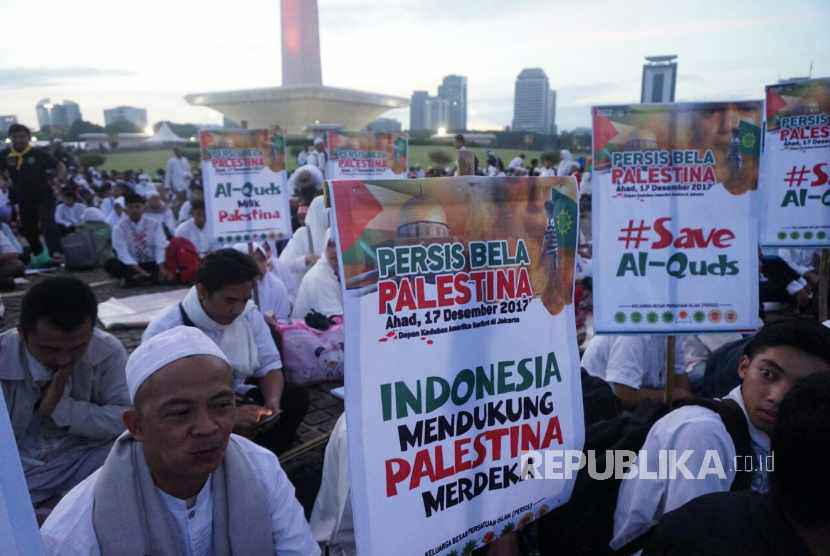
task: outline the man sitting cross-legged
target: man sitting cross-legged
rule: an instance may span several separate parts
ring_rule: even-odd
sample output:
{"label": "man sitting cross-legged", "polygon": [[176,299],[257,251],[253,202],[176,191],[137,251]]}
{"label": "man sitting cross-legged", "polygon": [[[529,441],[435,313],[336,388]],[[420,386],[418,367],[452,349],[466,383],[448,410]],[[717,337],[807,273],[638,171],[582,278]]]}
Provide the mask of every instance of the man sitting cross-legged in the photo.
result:
{"label": "man sitting cross-legged", "polygon": [[63,495],[102,464],[113,441],[124,429],[121,417],[129,402],[125,378],[126,351],[118,339],[96,328],[97,301],[90,287],[76,278],[58,277],[47,279],[31,287],[22,300],[19,326],[0,335],[0,389],[5,398],[32,501],[36,506]]}
{"label": "man sitting cross-legged", "polygon": [[197,328],[178,326],[154,337],[135,350],[127,364],[127,380],[132,406],[123,416],[128,430],[117,439],[102,468],[70,492],[56,508],[41,530],[47,554],[73,555],[223,555],[227,554],[304,556],[320,554],[291,485],[274,455],[232,432],[236,412],[230,363],[213,341]]}

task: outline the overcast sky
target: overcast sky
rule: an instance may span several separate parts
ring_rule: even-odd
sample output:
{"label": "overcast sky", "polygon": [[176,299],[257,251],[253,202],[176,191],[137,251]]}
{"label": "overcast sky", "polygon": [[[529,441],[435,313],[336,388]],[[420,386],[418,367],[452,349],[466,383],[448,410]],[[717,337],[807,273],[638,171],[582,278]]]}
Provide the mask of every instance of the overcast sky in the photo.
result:
{"label": "overcast sky", "polygon": [[[830,76],[830,0],[705,0],[684,2],[660,0],[319,0],[324,84],[409,97],[416,88],[434,91],[444,75],[456,73],[468,76],[469,128],[496,129],[512,123],[514,80],[523,67],[543,67],[558,93],[557,122],[561,130],[588,125],[591,104],[639,102],[641,71],[644,55],[677,54],[679,58],[678,100],[761,99],[764,85],[783,77],[807,75],[813,61],[813,76]],[[236,0],[232,3],[200,0],[145,0],[139,3],[108,0],[38,0],[0,0],[0,114],[14,114],[25,123],[36,125],[34,104],[43,97],[78,101],[85,119],[103,124],[103,109],[123,104],[147,108],[152,122],[164,119],[178,122],[219,123],[222,116],[208,109],[191,107],[182,99],[186,93],[280,85],[279,0]],[[387,113],[408,127],[408,109]]]}

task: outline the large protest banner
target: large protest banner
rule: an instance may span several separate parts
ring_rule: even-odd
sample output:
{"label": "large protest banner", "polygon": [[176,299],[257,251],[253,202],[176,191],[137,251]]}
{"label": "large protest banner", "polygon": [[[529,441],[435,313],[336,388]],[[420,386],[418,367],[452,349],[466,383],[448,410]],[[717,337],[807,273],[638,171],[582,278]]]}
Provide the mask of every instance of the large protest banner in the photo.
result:
{"label": "large protest banner", "polygon": [[761,102],[755,102],[609,106],[593,108],[594,157],[592,234],[594,239],[593,280],[595,329],[600,333],[664,333],[673,334],[748,330],[761,326],[758,315],[757,184],[759,161]]}
{"label": "large protest banner", "polygon": [[761,244],[771,246],[799,246],[830,247],[830,78],[825,78],[766,86],[766,128],[759,186],[763,205],[761,216]]}
{"label": "large protest banner", "polygon": [[202,131],[199,136],[200,141],[208,234],[214,239],[227,247],[239,242],[270,240],[290,237],[292,231],[288,192],[286,187],[285,138],[281,130],[266,130]]}
{"label": "large protest banner", "polygon": [[341,132],[329,131],[326,135],[326,147],[328,154],[326,174],[327,179],[370,179],[404,177],[408,168],[408,135],[404,133]]}
{"label": "large protest banner", "polygon": [[331,184],[346,323],[346,406],[352,495],[358,551],[362,555],[416,554],[425,556],[464,554],[530,522],[568,500],[573,484],[570,480],[522,481],[521,457],[524,450],[581,450],[584,433],[579,366],[573,307],[574,260],[578,220],[576,184],[572,178],[506,178],[458,177],[423,180],[336,181]]}

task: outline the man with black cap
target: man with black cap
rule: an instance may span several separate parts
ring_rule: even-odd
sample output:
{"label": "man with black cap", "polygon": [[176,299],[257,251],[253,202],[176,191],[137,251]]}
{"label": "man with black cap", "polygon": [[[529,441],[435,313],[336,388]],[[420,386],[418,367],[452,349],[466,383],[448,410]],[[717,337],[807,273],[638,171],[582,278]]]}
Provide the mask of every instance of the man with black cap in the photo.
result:
{"label": "man with black cap", "polygon": [[[60,235],[54,221],[55,200],[52,188],[53,178],[64,179],[66,170],[64,166],[44,150],[35,148],[30,144],[32,132],[23,124],[13,124],[8,130],[12,145],[0,153],[0,158],[3,162],[5,172],[11,181],[10,200],[12,204],[16,205],[23,235],[31,246],[34,266],[47,266],[52,263],[51,255],[60,260],[61,247]],[[44,249],[40,239],[43,233],[49,251]]]}

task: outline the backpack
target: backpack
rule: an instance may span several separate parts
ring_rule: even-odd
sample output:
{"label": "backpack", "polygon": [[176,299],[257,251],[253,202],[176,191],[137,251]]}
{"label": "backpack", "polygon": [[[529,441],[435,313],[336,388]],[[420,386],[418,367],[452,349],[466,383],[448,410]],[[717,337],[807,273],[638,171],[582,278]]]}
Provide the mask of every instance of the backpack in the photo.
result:
{"label": "backpack", "polygon": [[[588,477],[587,466],[577,473],[574,489],[570,501],[551,512],[540,521],[539,532],[539,542],[542,554],[597,555],[631,554],[643,548],[651,532],[646,533],[616,551],[608,547],[613,535],[613,520],[621,480],[612,477],[606,480],[594,480]],[[697,405],[714,411],[720,416],[735,445],[737,456],[751,456],[751,442],[745,416],[739,405],[732,400],[693,399],[676,401],[671,407],[663,403],[649,400],[640,403],[633,411],[623,413],[616,417],[593,424],[586,429],[585,453],[593,449],[596,453],[597,471],[604,471],[605,452],[609,450],[627,450],[637,452],[641,449],[653,424],[672,410],[685,405]],[[739,471],[731,487],[732,491],[748,490],[751,484],[751,472]]]}
{"label": "backpack", "polygon": [[282,359],[286,379],[290,384],[305,385],[328,381],[342,381],[344,374],[344,335],[342,319],[338,317],[333,317],[334,322],[325,330],[320,330],[310,326],[303,320],[270,321],[269,325],[277,343]]}
{"label": "backpack", "polygon": [[94,268],[98,263],[99,257],[96,245],[94,233],[87,229],[77,229],[61,238],[65,267],[69,270],[82,270]]}
{"label": "backpack", "polygon": [[109,225],[103,222],[86,222],[76,227],[76,231],[81,230],[85,230],[92,233],[97,255],[97,266],[103,266],[112,256],[111,229]]}
{"label": "backpack", "polygon": [[195,282],[200,262],[198,251],[192,242],[185,238],[175,237],[170,240],[165,250],[165,268],[176,277],[181,284],[189,284]]}

